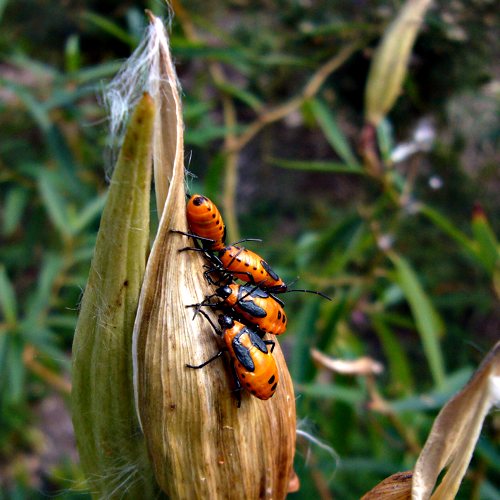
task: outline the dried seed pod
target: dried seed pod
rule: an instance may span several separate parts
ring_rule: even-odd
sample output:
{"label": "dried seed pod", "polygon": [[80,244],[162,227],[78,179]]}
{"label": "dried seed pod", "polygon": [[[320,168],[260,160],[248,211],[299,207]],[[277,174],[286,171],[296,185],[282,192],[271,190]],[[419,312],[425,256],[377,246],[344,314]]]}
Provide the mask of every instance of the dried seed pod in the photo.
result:
{"label": "dried seed pod", "polygon": [[398,472],[383,480],[361,498],[361,500],[411,500],[412,473],[411,470],[406,472]]}
{"label": "dried seed pod", "polygon": [[72,410],[74,427],[82,465],[88,479],[90,489],[96,498],[122,498],[125,493],[131,498],[156,498],[158,491],[147,456],[144,440],[140,432],[133,402],[132,367],[132,332],[146,261],[149,238],[149,210],[151,175],[152,132],[155,108],[151,97],[145,94],[140,101],[130,121],[127,132],[111,182],[108,198],[102,217],[88,282],[83,297],[73,345],[73,373]]}
{"label": "dried seed pod", "polygon": [[[169,179],[168,192],[161,199],[166,198],[157,235],[149,258],[134,331],[135,376],[137,404],[148,449],[158,483],[169,496],[176,499],[221,498],[232,499],[251,498],[285,498],[289,482],[295,447],[295,404],[292,382],[279,345],[274,350],[280,377],[280,384],[273,398],[263,402],[245,392],[240,410],[231,391],[231,375],[226,364],[220,359],[200,370],[188,369],[185,364],[197,364],[206,360],[219,350],[219,340],[205,319],[200,316],[193,320],[192,312],[186,305],[200,302],[211,291],[203,276],[203,257],[196,252],[178,252],[191,243],[186,237],[171,233],[171,229],[187,231],[184,179],[183,125],[175,74],[168,51],[168,44],[160,44],[160,67],[163,72],[157,80],[162,88],[155,94],[159,109],[171,114],[155,126],[156,148],[160,149],[162,179]],[[173,136],[176,144],[174,157],[171,148]],[[151,16],[152,23],[161,23],[158,19]],[[162,138],[169,138],[169,144],[164,144]]]}

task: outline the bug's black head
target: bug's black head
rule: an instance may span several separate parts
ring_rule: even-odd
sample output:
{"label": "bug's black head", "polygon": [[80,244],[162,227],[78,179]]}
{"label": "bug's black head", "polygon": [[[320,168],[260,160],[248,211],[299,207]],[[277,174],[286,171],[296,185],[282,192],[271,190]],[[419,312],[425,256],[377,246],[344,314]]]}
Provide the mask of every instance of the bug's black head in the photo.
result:
{"label": "bug's black head", "polygon": [[224,330],[232,328],[234,325],[234,319],[227,315],[222,314],[218,316],[218,320],[220,327]]}
{"label": "bug's black head", "polygon": [[226,286],[222,286],[216,289],[215,292],[217,296],[223,299],[227,299],[232,293],[232,290],[229,285],[224,285]]}
{"label": "bug's black head", "polygon": [[200,195],[194,195],[193,200],[193,204],[196,206],[200,206],[204,204],[206,200],[206,199],[204,196]]}

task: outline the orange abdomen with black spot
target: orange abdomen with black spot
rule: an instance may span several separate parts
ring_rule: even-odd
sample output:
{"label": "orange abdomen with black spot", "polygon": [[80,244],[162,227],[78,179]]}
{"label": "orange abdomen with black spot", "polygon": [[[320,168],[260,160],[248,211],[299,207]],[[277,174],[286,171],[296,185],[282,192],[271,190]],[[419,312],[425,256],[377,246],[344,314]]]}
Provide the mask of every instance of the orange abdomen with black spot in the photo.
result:
{"label": "orange abdomen with black spot", "polygon": [[242,387],[259,399],[266,400],[273,396],[276,390],[279,378],[277,366],[273,355],[268,349],[268,347],[256,333],[238,321],[234,321],[234,326],[225,330],[224,335],[224,340],[231,356],[233,358],[235,370]]}
{"label": "orange abdomen with black spot", "polygon": [[206,238],[213,241],[213,243],[207,242],[203,242],[203,246],[214,251],[218,251],[224,249],[225,230],[225,226],[223,222],[221,214],[215,204],[209,199],[202,195],[196,194],[191,196],[186,209],[187,219],[190,230],[193,234],[202,238]]}

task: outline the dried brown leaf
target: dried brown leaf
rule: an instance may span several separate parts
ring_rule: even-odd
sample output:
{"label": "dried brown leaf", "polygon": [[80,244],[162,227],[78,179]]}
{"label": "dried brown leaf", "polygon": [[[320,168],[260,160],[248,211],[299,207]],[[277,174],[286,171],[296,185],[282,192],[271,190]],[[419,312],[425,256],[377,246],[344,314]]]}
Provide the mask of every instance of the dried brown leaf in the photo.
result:
{"label": "dried brown leaf", "polygon": [[400,92],[407,69],[408,63],[414,43],[422,23],[424,15],[432,0],[407,0],[392,23],[386,31],[380,44],[375,53],[371,66],[366,87],[365,104],[366,121],[376,127],[380,121],[392,107]]}
{"label": "dried brown leaf", "polygon": [[369,357],[362,357],[352,360],[342,360],[333,358],[322,353],[318,350],[313,348],[311,351],[311,357],[320,365],[334,372],[346,375],[379,375],[384,369],[382,364]]}
{"label": "dried brown leaf", "polygon": [[[493,406],[498,406],[500,402],[500,343],[499,341],[487,355],[474,375],[467,385],[443,407],[436,419],[423,449],[415,466],[412,491],[412,500],[418,500],[431,498],[435,500],[454,499],[472,456],[473,451],[481,430],[484,419]],[[445,466],[450,466],[439,486],[431,496],[432,491],[440,473]]]}

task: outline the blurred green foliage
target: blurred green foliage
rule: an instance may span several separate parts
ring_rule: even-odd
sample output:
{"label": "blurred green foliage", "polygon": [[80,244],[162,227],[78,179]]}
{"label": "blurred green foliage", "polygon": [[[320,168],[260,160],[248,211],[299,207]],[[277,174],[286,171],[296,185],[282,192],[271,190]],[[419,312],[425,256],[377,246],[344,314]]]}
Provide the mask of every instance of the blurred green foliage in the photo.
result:
{"label": "blurred green foliage", "polygon": [[[364,87],[372,51],[400,2],[379,1],[323,2],[198,2],[173,3],[172,46],[183,88],[191,191],[203,192],[235,210],[243,236],[265,238],[261,252],[289,282],[300,275],[300,287],[320,289],[333,296],[332,303],[298,293],[286,297],[291,326],[282,342],[297,389],[297,407],[302,429],[332,447],[336,452],[300,437],[296,468],[302,484],[295,498],[357,498],[395,471],[410,469],[441,405],[462,386],[499,334],[498,220],[500,215],[498,162],[498,81],[493,82],[493,55],[498,46],[498,14],[494,1],[435,2],[417,43],[403,93],[389,119],[376,132],[382,168],[380,175],[368,175],[357,151],[362,125]],[[105,113],[96,100],[97,93],[139,41],[145,25],[144,7],[164,16],[165,10],[159,2],[94,2],[89,0],[61,3],[0,0],[0,125],[2,132],[0,156],[0,498],[34,498],[48,494],[84,498],[71,436],[51,437],[50,427],[70,425],[67,414],[70,349],[81,291],[85,285],[106,189],[103,155],[106,146]],[[237,192],[228,189],[230,149],[228,139],[240,138],[259,119],[300,94],[313,73],[340,50],[354,42],[358,46],[312,96],[252,137],[237,152]],[[498,414],[488,421],[460,498],[499,498]],[[378,377],[334,375],[314,365],[309,353],[312,346],[331,356],[349,360],[368,355],[384,363],[386,370]],[[395,162],[390,158],[397,143],[412,141],[413,130],[424,116],[436,134],[432,148]],[[378,411],[369,404],[375,393],[387,402],[386,412]],[[42,409],[51,400],[59,410],[48,419]],[[214,74],[214,65],[222,69],[222,79]]]}

